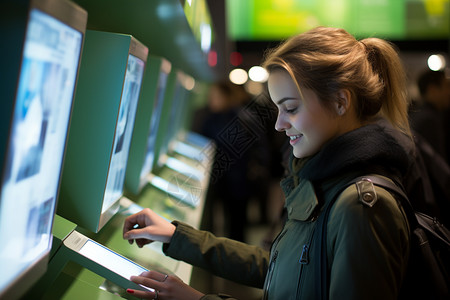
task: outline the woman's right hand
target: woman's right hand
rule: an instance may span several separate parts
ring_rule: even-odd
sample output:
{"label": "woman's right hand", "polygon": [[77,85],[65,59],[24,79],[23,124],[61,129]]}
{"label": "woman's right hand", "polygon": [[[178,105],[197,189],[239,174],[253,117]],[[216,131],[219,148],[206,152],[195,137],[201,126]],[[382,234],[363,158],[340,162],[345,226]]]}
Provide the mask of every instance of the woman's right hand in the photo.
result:
{"label": "woman's right hand", "polygon": [[175,300],[179,299],[188,300],[198,300],[205,295],[204,294],[196,290],[183,282],[181,279],[174,275],[169,276],[155,271],[147,271],[138,276],[133,276],[129,279],[135,283],[154,289],[154,291],[144,291],[129,289],[127,289],[127,293],[131,294],[138,298],[142,299]]}
{"label": "woman's right hand", "polygon": [[126,218],[124,223],[123,232],[123,238],[128,240],[131,245],[135,241],[139,248],[154,241],[159,241],[165,243],[169,243],[177,227],[148,208],[146,208],[141,211]]}

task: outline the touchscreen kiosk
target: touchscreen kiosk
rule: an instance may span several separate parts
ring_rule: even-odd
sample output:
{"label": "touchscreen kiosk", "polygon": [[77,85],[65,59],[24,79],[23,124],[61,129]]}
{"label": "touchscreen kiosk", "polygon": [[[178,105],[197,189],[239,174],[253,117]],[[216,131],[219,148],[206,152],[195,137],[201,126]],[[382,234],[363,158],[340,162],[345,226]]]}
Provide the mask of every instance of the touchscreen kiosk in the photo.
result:
{"label": "touchscreen kiosk", "polygon": [[212,150],[211,147],[212,141],[197,134],[187,131],[188,114],[191,112],[193,99],[193,95],[192,91],[194,79],[180,70],[176,75],[174,87],[174,93],[171,106],[168,112],[169,119],[174,121],[169,122],[166,130],[167,132],[161,145],[158,164],[160,166],[164,165],[182,173],[184,168],[180,169],[176,167],[182,164],[178,163],[172,163],[173,159],[171,158],[167,161],[167,156],[176,153],[200,164],[205,163],[205,156],[208,156]]}
{"label": "touchscreen kiosk", "polygon": [[155,143],[160,121],[167,82],[167,79],[171,69],[171,63],[162,57],[149,56],[143,82],[142,94],[138,106],[135,123],[126,172],[125,181],[125,191],[136,196],[147,182],[146,176],[150,173],[153,168],[155,157]]}
{"label": "touchscreen kiosk", "polygon": [[144,69],[148,54],[148,49],[133,37],[129,35],[87,30],[80,69],[80,78],[77,89],[70,134],[68,141],[68,149],[62,176],[61,191],[57,213],[61,216],[92,232],[98,232],[119,210],[123,189],[126,167]]}
{"label": "touchscreen kiosk", "polygon": [[[175,139],[184,118],[184,114],[188,113],[185,109],[187,105],[187,93],[186,82],[188,75],[184,74],[181,70],[173,69],[167,77],[166,90],[161,113],[160,121],[158,127],[155,144],[151,146],[154,148],[152,168],[150,170],[143,167],[140,174],[141,184],[149,183],[153,186],[166,193],[169,197],[182,202],[193,208],[197,207],[200,202],[200,196],[201,192],[204,188],[203,183],[207,177],[203,171],[173,157],[168,157],[169,143]],[[158,175],[163,168],[168,168],[174,170],[172,178],[164,178]]]}
{"label": "touchscreen kiosk", "polygon": [[0,269],[0,299],[15,299],[21,297],[46,271],[52,239],[52,228],[66,143],[80,56],[87,19],[87,13],[75,4],[61,0],[50,0],[42,1],[12,1],[15,8],[15,14],[2,9],[0,15],[0,20],[9,20],[9,27],[1,26],[2,42],[0,59],[2,72],[9,74],[0,81],[0,91],[2,95],[0,138]]}
{"label": "touchscreen kiosk", "polygon": [[[183,114],[187,113],[186,109],[187,105],[187,90],[185,86],[185,82],[187,77],[188,76],[181,71],[178,71],[175,76],[174,89],[170,108],[169,108],[167,116],[168,120],[171,120],[167,124],[166,133],[162,142],[158,159],[164,159],[165,155],[169,152],[169,145],[177,136],[178,131],[182,123],[183,118]],[[160,161],[160,165],[165,162]]]}
{"label": "touchscreen kiosk", "polygon": [[[199,163],[195,163],[189,164],[179,159],[170,156],[175,150],[181,148],[176,145],[183,143],[178,140],[187,134],[182,134],[184,131],[186,116],[190,111],[189,108],[189,102],[190,88],[189,83],[194,81],[190,76],[180,71],[177,74],[175,84],[175,90],[169,114],[169,119],[173,121],[168,123],[167,132],[165,139],[161,147],[159,158],[159,163],[189,178],[190,181],[195,180],[193,181],[201,182],[205,176],[205,168]],[[197,148],[193,150],[194,154],[190,156],[200,156],[205,149]],[[189,158],[189,155],[183,155]]]}
{"label": "touchscreen kiosk", "polygon": [[153,289],[133,283],[130,279],[131,276],[137,276],[148,270],[129,259],[119,254],[99,243],[91,239],[76,231],[73,231],[64,239],[63,244],[68,250],[76,253],[78,255],[67,255],[73,258],[76,262],[105,278],[107,278],[115,283],[125,289],[131,288],[146,291],[153,291]]}

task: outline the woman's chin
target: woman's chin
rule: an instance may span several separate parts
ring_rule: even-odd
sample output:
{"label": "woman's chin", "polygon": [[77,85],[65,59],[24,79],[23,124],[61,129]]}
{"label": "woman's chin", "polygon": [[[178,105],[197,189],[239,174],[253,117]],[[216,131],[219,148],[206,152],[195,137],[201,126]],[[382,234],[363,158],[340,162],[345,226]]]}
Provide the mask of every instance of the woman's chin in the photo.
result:
{"label": "woman's chin", "polygon": [[303,158],[309,157],[313,155],[319,151],[313,151],[309,150],[309,152],[307,149],[303,149],[299,147],[294,146],[293,149],[293,154],[295,157],[300,159]]}

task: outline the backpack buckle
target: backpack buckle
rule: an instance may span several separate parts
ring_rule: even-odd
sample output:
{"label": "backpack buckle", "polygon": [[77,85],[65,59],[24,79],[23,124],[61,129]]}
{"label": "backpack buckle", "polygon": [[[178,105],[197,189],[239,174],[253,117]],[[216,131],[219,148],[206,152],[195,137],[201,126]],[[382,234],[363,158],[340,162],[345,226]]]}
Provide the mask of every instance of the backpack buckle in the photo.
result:
{"label": "backpack buckle", "polygon": [[370,207],[374,207],[373,206],[377,201],[378,200],[376,192],[373,184],[371,180],[367,178],[362,178],[360,181],[356,182],[356,187],[358,192],[359,198],[360,201],[364,204]]}

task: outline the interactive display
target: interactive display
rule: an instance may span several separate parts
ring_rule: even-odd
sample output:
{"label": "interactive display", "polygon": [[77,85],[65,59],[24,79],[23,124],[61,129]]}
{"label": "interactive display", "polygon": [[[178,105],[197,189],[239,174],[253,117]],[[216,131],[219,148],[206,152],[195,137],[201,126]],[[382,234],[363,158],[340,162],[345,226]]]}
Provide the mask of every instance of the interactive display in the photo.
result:
{"label": "interactive display", "polygon": [[168,157],[165,163],[165,165],[171,169],[176,171],[179,173],[198,181],[202,181],[204,177],[204,174],[201,169],[198,169],[189,165],[178,159],[172,157]]}
{"label": "interactive display", "polygon": [[[131,276],[136,276],[148,270],[144,268],[130,260],[93,241],[94,240],[88,240],[79,251],[79,253],[90,259],[97,261],[100,264],[106,267],[112,271],[122,276],[123,278],[130,279]],[[152,291],[154,289],[147,288]]]}
{"label": "interactive display", "polygon": [[305,1],[251,0],[245,1],[237,0],[226,0],[228,32],[233,40],[279,40],[308,30],[319,25],[326,26],[341,27],[358,37],[378,37],[397,40],[432,39],[448,39],[450,32],[450,0],[438,0],[434,1],[422,0],[374,1],[360,0],[351,0],[339,1],[333,0]]}
{"label": "interactive display", "polygon": [[174,143],[174,151],[195,161],[195,160],[200,162],[207,158],[207,155],[205,155],[205,152],[208,153],[210,147],[214,147],[212,143],[208,143],[207,147],[203,148],[203,150],[184,142],[178,141]]}
{"label": "interactive display", "polygon": [[187,103],[187,91],[185,87],[185,81],[187,77],[183,72],[179,71],[176,74],[173,97],[167,116],[169,121],[166,128],[164,137],[159,154],[159,158],[158,159],[162,161],[169,150],[171,141],[176,138],[179,130],[183,121],[183,116],[186,112],[185,108]]}
{"label": "interactive display", "polygon": [[[199,195],[201,192],[197,186],[193,186],[189,184],[189,180],[182,182],[178,182],[176,181],[173,183],[153,174],[148,174],[147,177],[149,182],[155,187],[167,193],[172,198],[180,201],[185,204],[189,205],[191,207],[195,208],[199,203]],[[188,192],[185,188],[191,189]]]}
{"label": "interactive display", "polygon": [[211,140],[197,133],[190,131],[184,137],[186,142],[196,146],[202,149],[208,146],[211,142]]}
{"label": "interactive display", "polygon": [[[111,280],[124,288],[135,288],[146,291],[153,291],[153,289],[146,287],[142,285],[138,285],[130,281],[130,276],[137,276],[148,270],[125,257],[98,243],[90,239],[76,231],[73,231],[64,241],[64,246],[74,251],[79,254],[78,256],[72,256],[75,261],[101,275],[111,279]],[[81,259],[79,255],[81,255],[88,260]]]}
{"label": "interactive display", "polygon": [[159,74],[158,84],[152,116],[150,120],[150,129],[148,138],[147,143],[147,149],[145,159],[143,166],[141,170],[140,179],[146,181],[146,177],[151,171],[152,167],[154,163],[155,155],[155,149],[156,138],[161,117],[161,115],[165,93],[164,94],[165,88],[167,83],[168,73],[161,70]]}
{"label": "interactive display", "polygon": [[118,200],[122,195],[127,162],[136,111],[139,95],[140,88],[144,70],[144,62],[133,55],[129,55],[122,97],[119,110],[119,114],[116,127],[114,142],[108,174],[107,182],[103,202],[102,213]]}
{"label": "interactive display", "polygon": [[83,36],[82,33],[67,25],[52,16],[34,8],[30,12],[25,38],[21,68],[6,157],[6,162],[2,171],[0,210],[0,264],[1,268],[0,285],[0,293],[6,287],[50,250],[52,238],[51,232],[57,196],[69,122]]}
{"label": "interactive display", "polygon": [[58,201],[57,214],[85,229],[98,233],[118,211],[120,207],[119,201],[123,193],[124,181],[138,104],[144,71],[148,55],[148,48],[130,35],[101,31],[87,30],[85,37],[71,125],[61,183],[61,193]]}
{"label": "interactive display", "polygon": [[184,83],[180,82],[180,80],[185,80],[183,75],[182,79],[178,79],[175,90],[175,98],[173,102],[173,106],[171,112],[171,119],[174,122],[169,123],[168,133],[171,138],[176,138],[179,130],[181,129],[183,122],[183,118],[185,114],[187,107],[187,100],[188,93],[185,87],[184,88]]}

